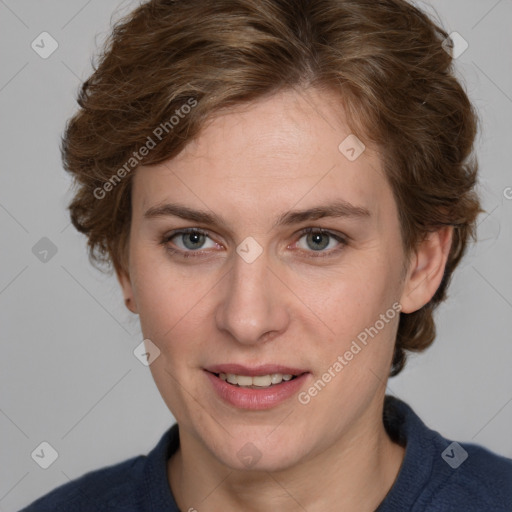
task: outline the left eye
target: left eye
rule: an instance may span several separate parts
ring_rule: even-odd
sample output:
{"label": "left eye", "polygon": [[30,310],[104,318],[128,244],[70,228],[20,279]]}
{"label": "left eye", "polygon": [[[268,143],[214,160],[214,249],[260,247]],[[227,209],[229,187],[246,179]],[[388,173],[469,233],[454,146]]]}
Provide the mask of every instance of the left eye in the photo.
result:
{"label": "left eye", "polygon": [[319,252],[329,249],[333,249],[344,242],[342,238],[329,232],[318,230],[308,230],[301,237],[297,243],[297,246],[301,249]]}

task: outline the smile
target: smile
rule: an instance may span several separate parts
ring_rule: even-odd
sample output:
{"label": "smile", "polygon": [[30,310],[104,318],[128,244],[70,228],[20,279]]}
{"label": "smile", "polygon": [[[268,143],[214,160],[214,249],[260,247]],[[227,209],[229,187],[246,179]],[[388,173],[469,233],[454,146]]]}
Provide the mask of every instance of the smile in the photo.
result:
{"label": "smile", "polygon": [[221,366],[207,368],[204,372],[208,379],[215,396],[223,402],[240,409],[261,410],[268,409],[278,406],[297,394],[312,374],[306,371],[274,365],[266,365],[255,368],[243,367],[239,365],[219,365]]}
{"label": "smile", "polygon": [[295,375],[276,373],[251,377],[251,376],[221,373],[217,377],[233,385],[236,385],[240,387],[253,388],[267,388],[279,384],[284,381],[290,381],[297,377]]}

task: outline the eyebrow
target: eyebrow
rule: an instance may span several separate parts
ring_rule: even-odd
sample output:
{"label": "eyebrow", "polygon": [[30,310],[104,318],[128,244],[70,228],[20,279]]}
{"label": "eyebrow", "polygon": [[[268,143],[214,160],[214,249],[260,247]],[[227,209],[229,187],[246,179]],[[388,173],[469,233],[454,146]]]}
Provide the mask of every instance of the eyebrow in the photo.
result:
{"label": "eyebrow", "polygon": [[[324,217],[335,218],[367,218],[371,217],[370,211],[366,208],[359,206],[355,206],[348,202],[341,200],[325,205],[319,206],[304,210],[292,210],[281,215],[274,224],[273,227],[294,225],[306,221],[317,220]],[[145,211],[144,218],[149,219],[168,216],[173,216],[192,221],[204,224],[226,226],[226,221],[219,215],[202,210],[193,209],[180,204],[167,203],[160,205],[154,206]]]}

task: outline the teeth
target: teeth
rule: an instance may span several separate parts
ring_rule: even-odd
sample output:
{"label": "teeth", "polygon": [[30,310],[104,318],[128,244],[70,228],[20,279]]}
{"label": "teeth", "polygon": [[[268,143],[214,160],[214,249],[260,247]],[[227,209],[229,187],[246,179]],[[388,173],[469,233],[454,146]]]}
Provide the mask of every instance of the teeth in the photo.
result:
{"label": "teeth", "polygon": [[240,386],[248,386],[253,385],[253,381],[252,377],[248,376],[241,376],[231,375],[233,381],[233,377],[235,378],[237,382],[236,383]]}
{"label": "teeth", "polygon": [[284,381],[290,381],[294,376],[290,374],[282,374],[278,373],[258,376],[253,377],[249,376],[230,374],[220,373],[219,376],[222,380],[226,381],[231,384],[243,387],[268,387],[272,385],[278,384]]}
{"label": "teeth", "polygon": [[224,375],[224,380],[228,380],[226,381],[230,383],[235,385],[238,383],[236,375],[232,374],[228,374],[227,376],[224,374],[220,374],[222,379],[222,375]]}
{"label": "teeth", "polygon": [[281,382],[283,377],[282,374],[272,374],[271,377],[271,383],[273,384],[277,384]]}

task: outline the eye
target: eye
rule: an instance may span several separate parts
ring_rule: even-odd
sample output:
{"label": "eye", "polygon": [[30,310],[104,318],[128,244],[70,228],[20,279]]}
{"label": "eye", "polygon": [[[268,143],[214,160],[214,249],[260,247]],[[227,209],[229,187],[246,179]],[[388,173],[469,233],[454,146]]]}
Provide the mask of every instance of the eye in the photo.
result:
{"label": "eye", "polygon": [[346,241],[344,237],[322,229],[320,228],[307,228],[302,231],[302,235],[296,243],[296,247],[304,251],[322,253],[330,253],[339,251],[346,245]]}
{"label": "eye", "polygon": [[[224,247],[210,238],[209,233],[198,228],[185,228],[187,229],[177,230],[167,234],[162,238],[161,243],[169,253],[179,255],[185,257],[198,256],[207,256],[211,249],[218,250]],[[295,247],[301,251],[308,253],[309,256],[329,256],[334,255],[344,248],[347,244],[347,240],[343,235],[330,232],[320,228],[311,228],[304,228],[300,233],[302,236],[294,243]]]}
{"label": "eye", "polygon": [[[165,236],[162,241],[162,244],[166,245],[171,252],[180,252],[184,253],[189,252],[199,252],[199,250],[219,248],[219,244],[210,239],[209,234],[196,228],[189,228],[170,233]],[[169,245],[170,241],[178,250]]]}

